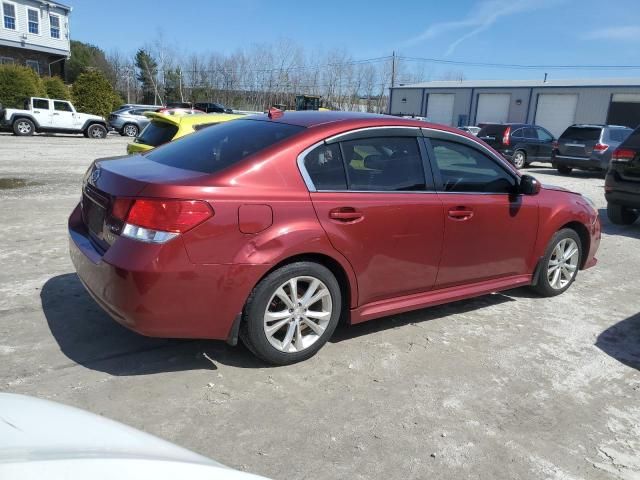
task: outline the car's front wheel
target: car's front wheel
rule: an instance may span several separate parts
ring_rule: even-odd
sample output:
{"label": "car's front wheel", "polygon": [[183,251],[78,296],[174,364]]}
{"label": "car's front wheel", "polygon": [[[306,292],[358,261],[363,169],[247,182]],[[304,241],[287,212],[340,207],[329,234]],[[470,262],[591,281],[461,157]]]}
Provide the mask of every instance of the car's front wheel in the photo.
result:
{"label": "car's front wheel", "polygon": [[611,203],[607,203],[607,215],[610,221],[615,224],[620,225],[629,225],[633,223],[637,220],[639,216],[638,212],[621,205]]}
{"label": "car's front wheel", "polygon": [[582,257],[582,247],[580,237],[573,229],[565,228],[555,233],[550,242],[540,264],[536,282],[533,286],[536,291],[541,295],[546,297],[558,295],[567,290],[576,278],[579,267]]}
{"label": "car's front wheel", "polygon": [[269,274],[255,287],[248,300],[244,309],[240,335],[243,342],[256,356],[269,363],[279,365],[291,364],[310,358],[327,342],[338,324],[342,306],[341,291],[338,283],[332,272],[322,265],[311,262],[296,262],[278,269]]}

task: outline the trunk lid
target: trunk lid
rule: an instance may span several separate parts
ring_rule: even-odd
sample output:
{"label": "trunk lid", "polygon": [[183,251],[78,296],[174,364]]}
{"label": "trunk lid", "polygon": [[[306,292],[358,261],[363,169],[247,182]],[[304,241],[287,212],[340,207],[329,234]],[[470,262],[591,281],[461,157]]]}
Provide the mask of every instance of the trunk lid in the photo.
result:
{"label": "trunk lid", "polygon": [[184,170],[164,165],[147,159],[142,154],[130,157],[115,157],[96,160],[86,173],[83,181],[81,207],[83,221],[91,238],[100,249],[106,251],[119,234],[121,225],[111,217],[111,212],[115,199],[119,197],[135,197],[144,195],[145,188],[152,191],[154,186],[163,185],[181,185],[188,184],[195,179],[206,175],[199,172]]}

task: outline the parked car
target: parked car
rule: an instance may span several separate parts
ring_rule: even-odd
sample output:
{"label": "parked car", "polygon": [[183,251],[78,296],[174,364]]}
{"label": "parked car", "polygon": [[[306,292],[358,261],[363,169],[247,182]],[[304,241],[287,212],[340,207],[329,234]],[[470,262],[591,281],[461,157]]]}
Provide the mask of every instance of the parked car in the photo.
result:
{"label": "parked car", "polygon": [[16,394],[0,393],[0,410],[2,417],[0,424],[0,479],[39,480],[45,478],[49,480],[113,480],[135,480],[152,478],[156,480],[193,479],[244,480],[267,480],[261,477],[231,469],[208,458],[151,435],[98,415],[48,400]]}
{"label": "parked car", "polygon": [[116,111],[131,109],[137,108],[141,109],[145,109],[145,111],[151,111],[164,107],[161,105],[137,104],[123,104],[118,107]]}
{"label": "parked car", "polygon": [[37,132],[60,133],[83,133],[86,137],[98,139],[106,138],[108,132],[107,123],[103,117],[77,112],[72,103],[66,100],[31,97],[25,100],[23,109],[16,109],[8,108],[0,111],[0,123],[3,127],[11,129],[17,136],[29,136]]}
{"label": "parked car", "polygon": [[555,187],[543,187],[534,177],[522,175],[493,149],[451,127],[395,117],[348,112],[283,112],[242,118],[202,130],[137,157],[95,160],[84,177],[81,201],[69,216],[70,255],[79,276],[90,293],[114,319],[130,329],[149,336],[224,339],[235,345],[239,336],[251,351],[268,363],[288,364],[310,358],[330,338],[340,319],[353,324],[389,315],[526,285],[546,297],[560,294],[570,287],[579,269],[593,267],[600,239],[600,220],[591,202],[582,195]]}
{"label": "parked car", "polygon": [[202,114],[207,112],[197,109],[185,108],[170,108],[166,107],[155,110],[157,111],[154,112],[166,115],[185,115]]}
{"label": "parked car", "polygon": [[149,120],[144,114],[151,111],[156,110],[152,107],[136,107],[134,108],[127,108],[113,112],[109,116],[109,125],[115,130],[123,136],[136,137],[146,126],[149,122]]}
{"label": "parked car", "polygon": [[477,136],[499,152],[513,164],[518,169],[524,168],[533,161],[550,162],[554,138],[552,134],[545,129],[536,125],[516,123],[507,123],[505,124],[485,124],[478,133]]}
{"label": "parked car", "polygon": [[223,105],[219,103],[213,102],[199,102],[194,104],[194,107],[207,113],[233,113],[233,109],[227,108]]}
{"label": "parked car", "polygon": [[612,223],[624,225],[631,224],[637,220],[640,215],[640,128],[638,128],[621,143],[614,151],[605,180],[605,195],[607,202],[607,214]]}
{"label": "parked car", "polygon": [[462,126],[457,128],[461,129],[459,130],[465,131],[474,135],[477,136],[481,129],[480,127],[476,126]]}
{"label": "parked car", "polygon": [[166,108],[176,108],[189,109],[194,108],[192,104],[188,102],[169,102],[163,107]]}
{"label": "parked car", "polygon": [[166,115],[159,113],[148,113],[147,116],[149,123],[135,140],[127,145],[127,154],[141,153],[147,151],[201,129],[219,123],[237,119],[243,117],[239,115],[219,114],[204,114],[180,116]]}
{"label": "parked car", "polygon": [[629,127],[609,125],[576,124],[567,128],[554,144],[551,162],[558,172],[564,174],[570,174],[574,168],[604,172],[608,170],[612,152],[628,137],[632,131]]}

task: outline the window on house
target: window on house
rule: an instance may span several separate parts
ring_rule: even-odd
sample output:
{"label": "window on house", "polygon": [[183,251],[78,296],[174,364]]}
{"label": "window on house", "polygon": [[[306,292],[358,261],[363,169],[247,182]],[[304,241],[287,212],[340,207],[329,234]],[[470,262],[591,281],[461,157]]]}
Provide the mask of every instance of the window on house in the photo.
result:
{"label": "window on house", "polygon": [[14,64],[15,62],[14,58],[8,57],[0,57],[0,64]]}
{"label": "window on house", "polygon": [[14,30],[16,30],[16,16],[15,5],[8,3],[3,3],[3,8],[4,28]]}
{"label": "window on house", "polygon": [[36,60],[27,60],[26,62],[26,66],[32,69],[37,73],[40,74],[40,65],[38,61]]}
{"label": "window on house", "polygon": [[31,9],[27,9],[28,17],[28,29],[29,33],[35,34],[39,34],[39,11]]}
{"label": "window on house", "polygon": [[52,38],[60,39],[60,17],[56,15],[50,14],[49,19],[50,17],[50,34]]}

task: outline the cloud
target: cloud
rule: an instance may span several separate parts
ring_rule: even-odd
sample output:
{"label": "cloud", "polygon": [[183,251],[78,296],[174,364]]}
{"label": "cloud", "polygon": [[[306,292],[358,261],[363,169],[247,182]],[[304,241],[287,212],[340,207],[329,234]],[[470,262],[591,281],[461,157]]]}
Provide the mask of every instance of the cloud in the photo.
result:
{"label": "cloud", "polygon": [[583,36],[584,39],[591,40],[622,40],[620,41],[640,40],[640,26],[623,26],[619,27],[611,27],[594,30]]}
{"label": "cloud", "polygon": [[466,31],[450,43],[444,55],[449,57],[461,43],[489,29],[500,19],[504,17],[528,11],[541,9],[557,4],[559,0],[541,0],[534,2],[527,0],[485,0],[477,5],[466,17],[460,20],[437,23],[430,26],[420,34],[404,42],[404,46],[411,46],[419,44],[426,40],[452,32],[458,32],[462,30]]}

